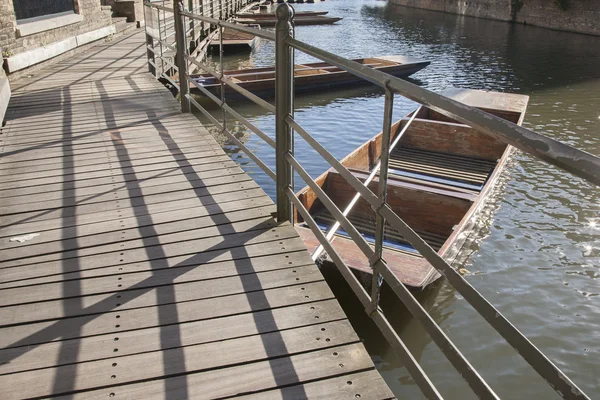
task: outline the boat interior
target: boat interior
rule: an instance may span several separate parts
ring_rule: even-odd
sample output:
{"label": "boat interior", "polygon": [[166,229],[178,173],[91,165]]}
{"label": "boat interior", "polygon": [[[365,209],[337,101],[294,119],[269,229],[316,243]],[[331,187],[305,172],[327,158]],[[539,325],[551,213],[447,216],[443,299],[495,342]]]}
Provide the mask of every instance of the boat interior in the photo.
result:
{"label": "boat interior", "polygon": [[[504,143],[432,110],[422,107],[391,152],[389,162],[387,200],[393,210],[434,249],[443,257],[459,240],[458,236],[476,207],[481,193],[496,176],[499,163],[504,163],[510,148]],[[386,224],[384,239],[384,257],[390,267],[402,281],[410,286],[421,287],[437,277],[437,273],[397,231]],[[343,159],[342,163],[358,178],[364,182],[380,159],[382,134],[379,134]],[[331,169],[315,180],[342,212],[357,193],[338,172]],[[350,267],[366,272],[371,270],[368,261],[349,237],[348,233],[341,229],[336,234],[333,244]],[[374,244],[375,213],[367,202],[361,198],[347,216],[369,244]],[[328,232],[335,221],[311,189],[307,187],[299,192],[300,199],[324,232]],[[298,214],[299,231],[311,251],[319,244],[311,232],[302,231],[309,229]],[[521,123],[522,113],[503,109],[484,109],[491,113],[516,123]],[[392,126],[391,144],[410,119],[412,113]],[[378,175],[368,186],[375,194],[378,189]]]}

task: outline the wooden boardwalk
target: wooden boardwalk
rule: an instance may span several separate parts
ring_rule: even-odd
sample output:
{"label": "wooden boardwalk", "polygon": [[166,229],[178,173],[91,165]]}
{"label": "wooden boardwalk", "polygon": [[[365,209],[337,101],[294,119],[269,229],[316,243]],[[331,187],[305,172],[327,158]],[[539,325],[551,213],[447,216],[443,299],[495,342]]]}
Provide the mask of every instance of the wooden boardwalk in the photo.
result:
{"label": "wooden boardwalk", "polygon": [[275,206],[262,190],[226,155],[193,115],[180,113],[176,99],[146,71],[143,32],[136,32],[44,69],[13,84],[14,93],[1,137],[2,153],[0,172],[0,386],[2,399],[56,397],[107,399],[224,398],[243,394],[245,398],[268,399],[276,398],[373,399],[393,397],[292,226],[276,224],[271,215]]}

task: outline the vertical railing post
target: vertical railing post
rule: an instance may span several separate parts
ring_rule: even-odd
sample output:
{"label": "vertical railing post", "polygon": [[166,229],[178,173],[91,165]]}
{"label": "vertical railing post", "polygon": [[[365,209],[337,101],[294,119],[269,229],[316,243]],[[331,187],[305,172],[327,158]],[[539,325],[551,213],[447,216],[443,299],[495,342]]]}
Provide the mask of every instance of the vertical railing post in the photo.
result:
{"label": "vertical railing post", "polygon": [[144,19],[146,22],[144,26],[145,30],[147,50],[148,70],[151,73],[157,78],[157,72],[155,67],[156,61],[154,52],[156,51],[154,43],[154,38],[149,32],[149,28],[153,30],[155,26],[154,21],[154,9],[150,7],[149,3],[145,1],[143,5],[144,13]]}
{"label": "vertical railing post", "polygon": [[[154,39],[150,34],[146,33],[146,43],[148,47],[147,49],[148,69],[149,72],[156,77],[157,76],[156,69],[154,65],[156,65],[154,51],[155,51],[154,44]],[[149,49],[151,48],[152,50]]]}
{"label": "vertical railing post", "polygon": [[[190,38],[191,38],[189,45],[187,46],[191,53],[196,47],[197,41],[196,43],[197,36],[196,38],[197,32],[196,24],[195,20],[190,18],[188,22],[188,26],[186,26],[185,27],[185,32],[189,31],[187,30],[189,25],[190,34]],[[190,13],[196,13],[196,10],[194,8],[194,0],[188,0],[188,8],[187,8]]]}
{"label": "vertical railing post", "polygon": [[286,161],[285,156],[293,153],[293,132],[291,127],[286,121],[287,116],[293,117],[294,81],[294,50],[286,43],[287,39],[294,36],[294,29],[293,25],[294,9],[286,3],[279,5],[276,11],[277,16],[275,49],[276,53],[275,74],[276,80],[275,84],[276,130],[276,154],[277,218],[278,222],[288,221],[293,223],[293,208],[286,192],[289,187],[293,190],[293,173],[292,166]]}
{"label": "vertical railing post", "polygon": [[161,13],[159,9],[157,13],[158,17],[157,19],[158,33],[159,51],[160,65],[160,69],[157,73],[156,77],[160,77],[165,70],[164,65],[164,55],[162,35]]}
{"label": "vertical railing post", "polygon": [[190,112],[190,104],[187,97],[189,90],[189,85],[187,79],[187,60],[186,58],[187,50],[184,15],[180,14],[184,11],[183,0],[173,0],[174,23],[176,43],[176,48],[177,52],[176,57],[176,62],[178,70],[180,95],[181,101],[181,108],[182,112],[186,113]]}
{"label": "vertical railing post", "polygon": [[387,202],[387,188],[390,146],[394,95],[392,91],[386,87],[384,109],[384,115],[381,150],[378,189],[379,207],[374,210],[376,214],[375,243],[375,250],[373,256],[369,261],[372,269],[372,276],[371,299],[369,314],[373,315],[377,310],[379,302],[380,290],[383,279],[378,270],[382,260],[383,252],[383,245],[385,229],[385,218],[379,213],[379,209]]}

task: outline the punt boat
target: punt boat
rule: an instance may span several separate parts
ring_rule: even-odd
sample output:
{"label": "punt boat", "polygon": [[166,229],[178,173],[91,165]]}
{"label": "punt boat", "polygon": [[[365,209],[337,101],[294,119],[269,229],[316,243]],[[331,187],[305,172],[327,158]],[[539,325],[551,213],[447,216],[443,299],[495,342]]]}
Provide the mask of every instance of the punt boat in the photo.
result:
{"label": "punt boat", "polygon": [[[271,12],[270,13],[262,12],[240,12],[235,15],[240,18],[261,19],[277,19],[276,14]],[[306,11],[302,12],[294,12],[295,17],[306,17],[323,16],[329,13],[328,11]]]}
{"label": "punt boat", "polygon": [[[341,20],[341,17],[313,16],[302,16],[294,18],[294,26],[309,25],[317,25],[332,24]],[[275,26],[277,22],[277,18],[259,18],[249,17],[247,18],[235,18],[234,22],[245,25],[252,24],[259,24],[262,26]]]}
{"label": "punt boat", "polygon": [[[295,89],[297,93],[334,87],[347,86],[368,85],[369,83],[339,68],[324,62],[318,63],[299,64],[295,66]],[[261,97],[273,97],[275,89],[275,72],[273,67],[261,68],[224,71],[224,75],[231,81]],[[428,66],[430,62],[403,56],[381,56],[352,60],[367,66],[398,77],[407,77]],[[217,96],[220,96],[221,81],[209,74],[192,75],[193,80]],[[245,98],[230,87],[226,87],[225,93],[228,100],[243,99]],[[202,91],[193,85],[190,88],[193,94],[203,95]]]}
{"label": "punt boat", "polygon": [[[399,216],[450,264],[454,262],[469,236],[477,234],[476,221],[506,165],[513,147],[428,108],[421,107],[393,125],[392,129],[388,175],[388,203]],[[409,287],[423,288],[441,276],[390,224],[385,225],[383,258],[399,280]],[[314,180],[343,212],[348,212],[348,218],[368,242],[374,245],[375,231],[375,213],[364,199],[360,198],[353,206],[348,207],[357,193],[336,170],[331,169]],[[522,124],[529,97],[522,95],[453,88],[441,94],[518,124]],[[355,150],[340,162],[364,183],[370,175],[375,177],[367,186],[376,194],[379,174],[374,172],[380,159],[382,132]],[[371,275],[371,270],[368,260],[345,231],[340,229],[330,235],[333,246],[350,268]],[[318,199],[314,191],[307,186],[298,192],[299,199],[324,232],[330,232],[335,220]],[[319,242],[296,211],[297,229],[311,253],[319,246]]]}

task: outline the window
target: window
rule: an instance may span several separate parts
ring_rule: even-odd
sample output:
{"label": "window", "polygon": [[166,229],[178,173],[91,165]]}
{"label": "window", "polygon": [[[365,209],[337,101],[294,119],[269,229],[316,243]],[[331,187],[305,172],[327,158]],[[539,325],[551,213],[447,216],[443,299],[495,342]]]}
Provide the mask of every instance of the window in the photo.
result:
{"label": "window", "polygon": [[74,11],[74,0],[13,0],[13,4],[17,21],[20,20],[38,17],[51,14],[63,13],[65,12]]}

